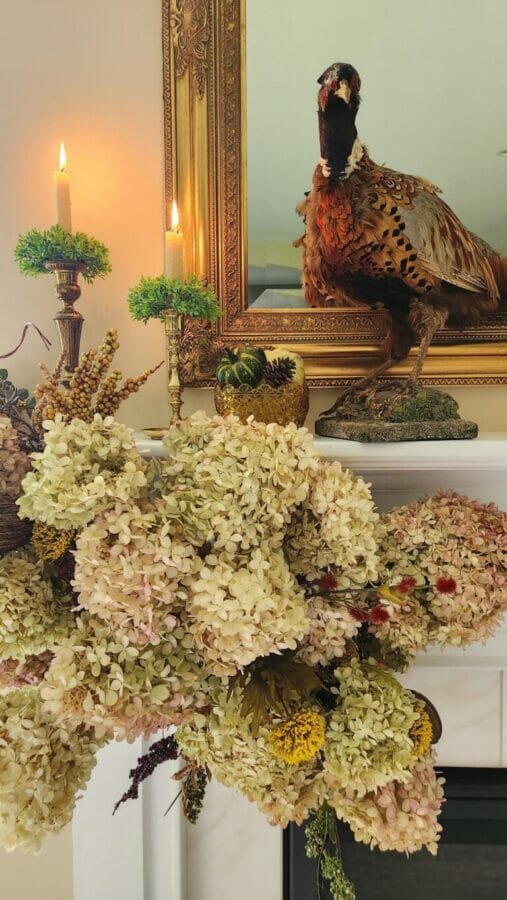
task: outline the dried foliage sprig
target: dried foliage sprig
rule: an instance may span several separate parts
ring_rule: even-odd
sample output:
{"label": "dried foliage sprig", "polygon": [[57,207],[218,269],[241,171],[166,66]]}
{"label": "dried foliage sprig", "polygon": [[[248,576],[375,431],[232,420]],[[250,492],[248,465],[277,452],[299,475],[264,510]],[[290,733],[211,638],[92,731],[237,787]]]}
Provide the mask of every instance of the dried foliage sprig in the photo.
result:
{"label": "dried foliage sprig", "polygon": [[129,776],[131,780],[131,784],[129,788],[115,805],[113,812],[113,816],[121,804],[130,799],[137,799],[139,794],[139,789],[142,782],[152,775],[156,768],[161,764],[170,760],[177,760],[179,752],[175,737],[173,735],[164,737],[151,745],[148,751],[139,758],[136,766],[130,771]]}
{"label": "dried foliage sprig", "polygon": [[205,796],[206,789],[211,776],[210,772],[206,768],[195,763],[190,763],[173,776],[175,780],[181,782],[182,811],[186,819],[192,824],[196,823],[201,812]]}
{"label": "dried foliage sprig", "polygon": [[70,423],[75,417],[90,423],[97,413],[105,417],[114,414],[123,401],[138,390],[157,369],[161,366],[162,362],[137,376],[128,378],[121,384],[122,374],[118,370],[108,371],[115,353],[119,346],[118,337],[116,329],[110,329],[106,334],[104,341],[96,348],[92,348],[83,354],[67,389],[60,384],[60,380],[65,358],[60,358],[54,371],[50,372],[45,366],[40,366],[46,378],[35,388],[36,405],[33,418],[34,425],[41,434],[43,420],[54,420],[56,415],[60,412],[65,423]]}
{"label": "dried foliage sprig", "polygon": [[313,819],[305,828],[306,842],[306,851],[308,858],[317,858],[318,872],[318,890],[320,899],[320,888],[322,881],[327,882],[327,888],[333,900],[355,900],[356,894],[353,886],[345,874],[342,863],[339,837],[337,827],[336,812],[325,802],[317,812]]}
{"label": "dried foliage sprig", "polygon": [[252,734],[257,735],[260,726],[271,721],[274,716],[284,718],[291,713],[294,696],[304,698],[323,689],[323,684],[316,671],[304,662],[294,658],[290,652],[283,655],[273,654],[253,664],[242,673],[229,680],[229,697],[237,685],[241,688],[243,697],[241,711],[244,716],[252,715]]}
{"label": "dried foliage sprig", "polygon": [[23,388],[18,388],[9,379],[7,369],[1,368],[0,373],[0,417],[8,417],[11,421],[18,434],[21,445],[27,451],[39,450],[41,445],[39,435],[34,425],[32,417],[36,402],[34,397],[30,396],[29,391]]}
{"label": "dried foliage sprig", "polygon": [[20,236],[14,252],[15,258],[19,264],[20,273],[31,276],[37,276],[48,272],[46,263],[52,261],[72,261],[80,263],[83,267],[82,276],[90,284],[97,277],[105,277],[111,270],[108,249],[100,242],[82,232],[69,232],[58,224],[43,232],[36,229],[32,229],[24,235]]}

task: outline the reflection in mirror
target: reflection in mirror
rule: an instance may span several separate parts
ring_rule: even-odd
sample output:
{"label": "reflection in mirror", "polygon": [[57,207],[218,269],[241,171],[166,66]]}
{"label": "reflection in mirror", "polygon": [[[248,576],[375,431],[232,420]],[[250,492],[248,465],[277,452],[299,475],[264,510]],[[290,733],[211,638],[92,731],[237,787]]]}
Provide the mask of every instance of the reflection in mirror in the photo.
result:
{"label": "reflection in mirror", "polygon": [[360,138],[375,161],[406,173],[423,176],[441,187],[444,198],[468,228],[505,253],[507,248],[507,154],[507,120],[504,95],[507,78],[507,55],[504,51],[507,10],[506,0],[362,0],[356,4],[337,4],[335,0],[321,0],[317,6],[301,0],[246,0],[247,196],[248,220],[248,296],[251,307],[307,307],[300,285],[300,251],[291,245],[305,230],[294,209],[309,188],[319,153],[316,95],[318,77],[328,65],[338,60],[351,62],[362,76],[362,103],[356,122]]}

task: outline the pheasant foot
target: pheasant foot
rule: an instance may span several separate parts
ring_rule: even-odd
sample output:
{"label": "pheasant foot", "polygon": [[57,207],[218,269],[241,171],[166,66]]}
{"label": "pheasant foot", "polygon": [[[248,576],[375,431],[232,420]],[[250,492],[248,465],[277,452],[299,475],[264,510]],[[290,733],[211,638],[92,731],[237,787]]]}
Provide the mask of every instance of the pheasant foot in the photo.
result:
{"label": "pheasant foot", "polygon": [[370,395],[375,393],[378,388],[378,377],[391,367],[394,361],[391,357],[371,373],[350,386],[340,393],[332,407],[322,412],[319,416],[320,419],[333,418],[337,411],[342,408],[344,404],[354,403],[358,402],[362,405],[370,399]]}

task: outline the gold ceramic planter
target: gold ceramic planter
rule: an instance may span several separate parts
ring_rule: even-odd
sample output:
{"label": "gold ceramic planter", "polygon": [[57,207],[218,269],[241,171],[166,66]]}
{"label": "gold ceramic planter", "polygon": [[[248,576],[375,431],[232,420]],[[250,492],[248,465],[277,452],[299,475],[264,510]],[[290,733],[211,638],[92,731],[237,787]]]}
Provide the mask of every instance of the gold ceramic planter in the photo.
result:
{"label": "gold ceramic planter", "polygon": [[255,388],[242,387],[237,389],[229,385],[222,389],[218,383],[215,388],[215,404],[217,412],[221,415],[236,415],[244,424],[251,415],[258,422],[270,423],[275,422],[283,426],[294,421],[299,427],[303,426],[309,409],[309,392],[307,383],[300,384],[292,382],[281,387],[275,388],[263,382]]}

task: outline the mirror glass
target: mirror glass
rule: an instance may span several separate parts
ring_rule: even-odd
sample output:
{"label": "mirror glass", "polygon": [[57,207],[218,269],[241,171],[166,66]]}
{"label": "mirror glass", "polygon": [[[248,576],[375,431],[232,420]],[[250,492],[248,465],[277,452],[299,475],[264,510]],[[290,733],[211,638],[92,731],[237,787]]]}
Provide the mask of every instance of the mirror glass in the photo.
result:
{"label": "mirror glass", "polygon": [[362,78],[362,102],[356,121],[360,140],[367,146],[373,161],[407,173],[422,176],[441,187],[444,199],[468,227],[497,248],[507,253],[507,111],[506,107],[507,61],[505,38],[507,30],[507,3],[503,0],[364,0],[353,3],[338,3],[334,0],[275,0],[246,0],[247,203],[248,215],[248,294],[250,307],[306,307],[300,284],[300,251],[291,245],[305,230],[294,209],[311,186],[312,174],[319,157],[317,114],[317,79],[329,64],[339,61],[353,64]]}

